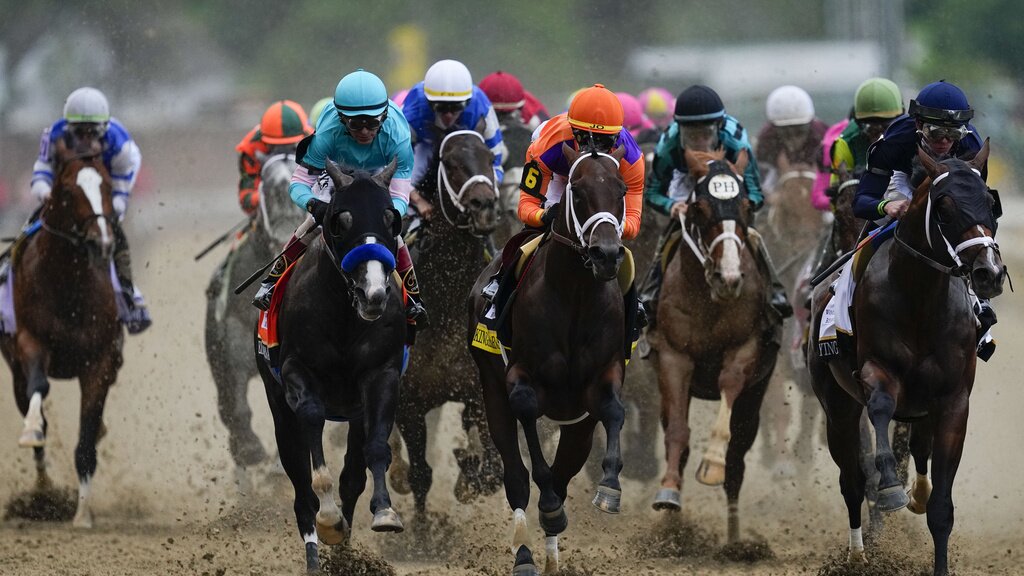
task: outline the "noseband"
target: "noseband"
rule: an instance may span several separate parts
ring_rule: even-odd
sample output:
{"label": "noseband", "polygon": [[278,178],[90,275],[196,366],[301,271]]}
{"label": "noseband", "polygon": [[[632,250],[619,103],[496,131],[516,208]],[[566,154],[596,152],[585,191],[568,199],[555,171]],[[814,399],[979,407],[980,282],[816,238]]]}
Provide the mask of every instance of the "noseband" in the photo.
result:
{"label": "noseband", "polygon": [[[567,205],[567,209],[563,208],[565,215],[567,228],[575,233],[578,243],[571,239],[561,235],[552,230],[551,234],[554,239],[573,248],[577,252],[583,256],[586,264],[590,264],[587,248],[591,245],[594,233],[598,225],[605,223],[612,225],[615,229],[617,236],[621,239],[625,223],[608,211],[596,212],[581,224],[575,210],[573,200],[572,177],[577,166],[585,159],[603,157],[611,159],[618,166],[619,161],[609,154],[596,152],[587,152],[580,155],[572,165],[568,173],[564,196],[562,200],[563,207]],[[623,197],[623,215],[625,215],[626,201]],[[590,235],[586,237],[588,230]]]}
{"label": "noseband", "polygon": [[496,201],[499,197],[499,191],[493,171],[491,177],[481,174],[473,175],[465,181],[457,192],[451,186],[444,163],[445,144],[454,136],[461,135],[472,135],[486,145],[484,138],[480,133],[474,130],[457,130],[446,135],[440,145],[438,155],[438,166],[437,187],[438,191],[445,190],[455,207],[459,212],[454,219],[449,215],[444,202],[440,201],[442,213],[447,221],[454,227],[460,230],[471,230],[472,226],[465,213],[467,208],[462,204],[462,199],[467,190],[476,183],[486,183],[493,190]]}

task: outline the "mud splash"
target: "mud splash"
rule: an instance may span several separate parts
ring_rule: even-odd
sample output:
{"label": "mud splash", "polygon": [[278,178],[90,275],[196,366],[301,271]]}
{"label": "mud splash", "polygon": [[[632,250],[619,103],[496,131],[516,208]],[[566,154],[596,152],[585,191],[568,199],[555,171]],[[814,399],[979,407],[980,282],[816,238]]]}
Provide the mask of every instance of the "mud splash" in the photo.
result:
{"label": "mud splash", "polygon": [[320,557],[322,574],[329,576],[396,576],[397,572],[392,566],[375,553],[360,548],[347,545],[325,546],[321,547]]}
{"label": "mud splash", "polygon": [[659,558],[696,558],[709,557],[709,553],[718,547],[718,537],[691,519],[688,515],[681,513],[668,513],[662,515],[650,528],[630,538],[628,542],[629,546],[635,550],[638,558],[646,559]]}
{"label": "mud splash", "polygon": [[3,520],[17,519],[60,522],[70,521],[75,515],[77,504],[77,492],[71,488],[46,487],[14,495],[5,505]]}

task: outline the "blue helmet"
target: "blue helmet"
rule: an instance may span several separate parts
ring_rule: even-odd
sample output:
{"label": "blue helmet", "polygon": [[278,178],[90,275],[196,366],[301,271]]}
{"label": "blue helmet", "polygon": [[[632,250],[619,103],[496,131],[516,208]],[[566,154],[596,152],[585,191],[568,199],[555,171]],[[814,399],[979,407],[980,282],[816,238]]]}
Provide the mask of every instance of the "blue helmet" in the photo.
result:
{"label": "blue helmet", "polygon": [[375,75],[362,69],[357,70],[343,77],[337,85],[334,96],[334,106],[339,113],[346,116],[357,116],[361,115],[374,116],[379,116],[387,110],[388,102],[388,95],[383,81]]}
{"label": "blue helmet", "polygon": [[932,124],[950,126],[963,126],[973,118],[974,111],[970,106],[966,96],[962,90],[953,84],[940,80],[924,87],[919,93],[916,99],[910,100],[909,114],[916,119]]}

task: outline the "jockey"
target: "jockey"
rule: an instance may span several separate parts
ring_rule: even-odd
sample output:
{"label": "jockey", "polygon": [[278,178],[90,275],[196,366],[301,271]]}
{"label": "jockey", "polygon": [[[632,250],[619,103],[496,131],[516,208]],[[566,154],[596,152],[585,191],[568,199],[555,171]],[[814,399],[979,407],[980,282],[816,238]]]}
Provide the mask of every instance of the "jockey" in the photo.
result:
{"label": "jockey", "polygon": [[[936,160],[952,157],[971,157],[983,148],[983,140],[970,121],[975,115],[963,91],[953,84],[940,80],[924,87],[910,103],[909,113],[893,120],[882,137],[869,147],[867,159],[867,170],[860,180],[853,206],[855,216],[881,225],[892,219],[900,219],[908,209],[914,188],[923,179],[913,170],[919,145]],[[979,322],[979,357],[986,361],[994,351],[994,342],[984,337],[996,322],[996,315],[987,300],[982,300],[976,310]],[[982,170],[982,177],[987,176],[987,170]]]}
{"label": "jockey", "polygon": [[815,117],[815,110],[812,99],[807,92],[796,86],[786,85],[777,88],[769,94],[766,104],[766,110],[768,121],[759,134],[756,152],[757,161],[766,173],[763,183],[765,190],[771,190],[780,175],[781,168],[796,164],[802,164],[808,167],[818,166],[817,155],[821,141],[829,126]]}
{"label": "jockey", "polygon": [[309,126],[315,131],[318,121],[324,110],[331,108],[333,108],[333,97],[326,97],[317,101],[310,110],[309,119]]}
{"label": "jockey", "polygon": [[[759,210],[763,203],[758,165],[753,156],[747,133],[738,120],[727,113],[720,97],[713,89],[702,85],[694,85],[681,92],[676,100],[674,112],[675,122],[662,134],[645,184],[644,199],[649,206],[671,217],[669,227],[662,235],[656,254],[660,254],[669,238],[679,226],[679,216],[686,213],[688,199],[695,186],[684,157],[684,149],[708,152],[724,148],[726,160],[734,163],[742,150],[746,150],[749,160],[743,175],[746,190],[754,211]],[[763,241],[751,225],[748,231],[754,253],[763,269],[771,279],[772,286],[770,304],[784,319],[793,314],[785,290],[778,278]],[[653,327],[662,278],[661,258],[656,256],[641,290],[641,296]]]}
{"label": "jockey", "polygon": [[[619,171],[627,187],[622,236],[622,240],[630,240],[638,235],[641,223],[644,164],[642,151],[623,125],[623,110],[618,98],[600,83],[577,91],[566,113],[558,114],[540,125],[526,155],[518,207],[518,216],[528,229],[509,240],[503,252],[502,269],[483,289],[483,294],[490,299],[494,298],[500,283],[500,277],[512,262],[510,256],[530,236],[549,228],[559,209],[559,204],[567,185],[570,167],[562,152],[563,144],[578,150],[585,148],[606,154],[619,147],[625,148],[625,153],[619,164]],[[642,327],[647,321],[638,302],[633,302],[638,314],[637,324]]]}
{"label": "jockey", "polygon": [[253,216],[258,208],[260,195],[260,176],[264,159],[277,152],[294,152],[297,143],[312,132],[305,113],[299,104],[290,100],[281,100],[271,105],[263,114],[260,124],[252,128],[234,148],[239,152],[239,202],[242,209],[247,215]]}
{"label": "jockey", "polygon": [[480,81],[479,88],[485,93],[492,104],[497,115],[499,124],[504,125],[512,118],[516,118],[532,130],[550,117],[545,107],[535,96],[525,89],[515,76],[507,72],[497,71],[485,77]]}
{"label": "jockey", "polygon": [[650,87],[640,92],[637,97],[646,115],[659,129],[664,130],[673,123],[673,113],[675,106],[675,99],[669,91],[664,88],[654,87]]}
{"label": "jockey", "polygon": [[615,94],[622,106],[624,116],[623,125],[630,133],[638,143],[657,141],[659,137],[659,131],[643,111],[643,107],[637,99],[629,93],[623,92],[616,92]]}
{"label": "jockey", "polygon": [[[100,150],[103,163],[111,177],[113,187],[112,200],[117,217],[111,221],[115,242],[113,259],[116,275],[121,285],[122,294],[129,315],[122,319],[130,334],[138,334],[150,326],[152,321],[141,293],[132,280],[131,259],[128,243],[121,223],[126,216],[127,204],[141,164],[140,150],[125,127],[116,119],[110,116],[108,102],[104,94],[95,88],[83,87],[72,92],[66,100],[62,118],[43,131],[39,154],[34,164],[31,191],[41,204],[50,197],[55,171],[55,145],[61,138],[69,150],[76,151]],[[37,220],[42,210],[38,209],[30,221]]]}
{"label": "jockey", "polygon": [[437,166],[435,147],[445,133],[456,130],[475,130],[481,133],[486,144],[494,155],[494,169],[496,184],[500,184],[503,176],[502,161],[503,141],[496,113],[485,93],[472,83],[471,74],[463,63],[453,60],[439,60],[427,70],[424,81],[418,83],[409,90],[402,109],[411,131],[415,161],[411,180],[415,187],[411,192],[410,201],[425,219],[429,219],[433,208],[429,200],[431,183],[424,179],[428,171]]}
{"label": "jockey", "polygon": [[[399,108],[389,101],[384,84],[377,76],[361,68],[341,78],[337,86],[333,101],[335,113],[324,112],[318,122],[317,130],[299,145],[298,165],[293,176],[289,191],[294,203],[310,213],[286,245],[283,255],[276,262],[254,298],[253,304],[264,310],[268,308],[275,283],[290,263],[294,262],[314,238],[313,229],[322,224],[328,208],[333,185],[325,171],[326,159],[337,162],[343,171],[360,170],[377,173],[397,159],[397,168],[389,186],[392,203],[399,214],[405,214],[408,206],[413,157],[408,124]],[[409,297],[407,316],[410,326],[414,328],[418,319],[425,319],[425,311],[419,299],[419,291],[408,250],[399,236],[399,250],[396,270],[403,279]]]}

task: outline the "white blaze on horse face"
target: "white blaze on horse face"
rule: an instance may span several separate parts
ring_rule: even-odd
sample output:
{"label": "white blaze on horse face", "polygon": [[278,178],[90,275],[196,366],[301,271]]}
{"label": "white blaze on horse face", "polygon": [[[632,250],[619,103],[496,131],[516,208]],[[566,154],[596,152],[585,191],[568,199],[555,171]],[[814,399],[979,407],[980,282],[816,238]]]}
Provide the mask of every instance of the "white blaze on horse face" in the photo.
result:
{"label": "white blaze on horse face", "polygon": [[107,225],[103,211],[101,190],[102,178],[96,169],[87,166],[78,172],[76,183],[83,191],[89,201],[94,213],[98,216],[97,221],[101,235],[101,241],[103,245],[107,245],[110,241],[110,236],[107,229]]}
{"label": "white blaze on horse face", "polygon": [[[722,256],[718,264],[723,280],[728,284],[733,284],[741,279],[740,257],[739,246],[737,242],[722,242]],[[736,222],[732,220],[727,220],[722,222],[724,235],[735,235],[736,231]]]}
{"label": "white blaze on horse face", "polygon": [[[368,297],[371,297],[373,292],[382,291],[386,290],[388,279],[388,275],[385,271],[382,263],[377,260],[370,260],[366,262],[366,285],[365,290]],[[378,241],[373,237],[367,237],[365,244],[374,244]]]}

